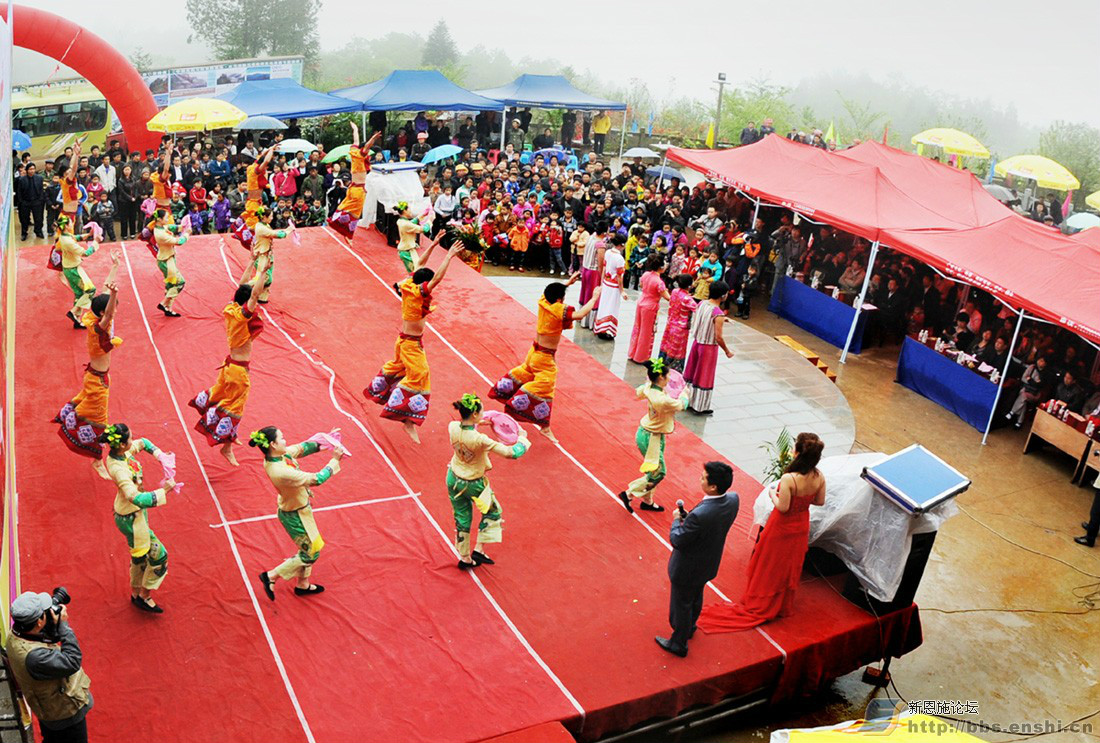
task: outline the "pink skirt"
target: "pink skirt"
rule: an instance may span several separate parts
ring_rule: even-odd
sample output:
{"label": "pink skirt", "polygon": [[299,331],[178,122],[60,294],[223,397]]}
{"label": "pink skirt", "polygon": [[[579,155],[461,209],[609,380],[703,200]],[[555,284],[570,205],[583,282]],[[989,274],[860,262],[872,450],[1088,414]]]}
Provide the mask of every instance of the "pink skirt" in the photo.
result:
{"label": "pink skirt", "polygon": [[[591,299],[595,291],[596,286],[600,284],[600,276],[598,270],[581,268],[581,288],[579,304],[582,308]],[[595,322],[595,312],[591,312],[581,320],[581,326],[591,330],[594,326]]]}
{"label": "pink skirt", "polygon": [[651,358],[653,348],[657,317],[657,307],[648,307],[637,305],[635,319],[628,354],[630,359],[639,363],[643,363]]}
{"label": "pink skirt", "polygon": [[714,386],[719,348],[716,344],[706,344],[695,342],[691,349],[683,376],[686,382],[695,388],[701,390],[712,390]]}

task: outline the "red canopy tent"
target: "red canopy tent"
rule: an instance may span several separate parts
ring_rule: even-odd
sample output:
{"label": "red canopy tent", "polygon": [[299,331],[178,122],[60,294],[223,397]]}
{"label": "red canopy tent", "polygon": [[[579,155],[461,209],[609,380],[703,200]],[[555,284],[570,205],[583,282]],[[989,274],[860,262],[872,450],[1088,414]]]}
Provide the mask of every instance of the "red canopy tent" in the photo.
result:
{"label": "red canopy tent", "polygon": [[1063,326],[1093,342],[1100,341],[1100,234],[1069,238],[1012,212],[987,193],[972,175],[877,143],[866,143],[837,154],[771,135],[752,145],[722,151],[669,148],[667,158],[702,172],[708,179],[722,182],[760,201],[767,201],[874,241],[863,287],[841,361],[845,361],[880,243],[920,259],[948,277],[982,288],[1020,313]]}

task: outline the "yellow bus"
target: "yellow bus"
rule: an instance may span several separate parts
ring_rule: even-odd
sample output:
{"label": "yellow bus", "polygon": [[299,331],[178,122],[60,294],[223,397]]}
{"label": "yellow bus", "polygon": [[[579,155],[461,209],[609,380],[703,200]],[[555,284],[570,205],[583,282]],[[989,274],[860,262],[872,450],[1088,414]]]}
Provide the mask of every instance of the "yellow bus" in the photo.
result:
{"label": "yellow bus", "polygon": [[50,85],[30,86],[12,91],[12,127],[23,132],[31,139],[32,145],[30,152],[33,161],[39,164],[46,160],[58,157],[82,135],[88,135],[82,146],[87,154],[93,145],[99,145],[102,151],[109,141],[123,140],[121,129],[112,109],[101,93],[88,82],[75,82],[70,84],[62,83]]}

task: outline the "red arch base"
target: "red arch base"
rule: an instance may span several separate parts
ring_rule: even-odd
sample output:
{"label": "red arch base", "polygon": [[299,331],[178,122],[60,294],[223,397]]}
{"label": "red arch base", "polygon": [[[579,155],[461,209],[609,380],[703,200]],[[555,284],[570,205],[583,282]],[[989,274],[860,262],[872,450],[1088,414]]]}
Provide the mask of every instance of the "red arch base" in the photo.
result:
{"label": "red arch base", "polygon": [[[16,46],[44,54],[69,66],[95,86],[109,102],[119,119],[131,150],[142,151],[158,147],[162,134],[148,131],[146,124],[158,111],[151,94],[138,72],[124,56],[100,37],[71,21],[43,10],[16,4],[13,22],[13,41]],[[8,19],[8,5],[0,2],[0,16]]]}

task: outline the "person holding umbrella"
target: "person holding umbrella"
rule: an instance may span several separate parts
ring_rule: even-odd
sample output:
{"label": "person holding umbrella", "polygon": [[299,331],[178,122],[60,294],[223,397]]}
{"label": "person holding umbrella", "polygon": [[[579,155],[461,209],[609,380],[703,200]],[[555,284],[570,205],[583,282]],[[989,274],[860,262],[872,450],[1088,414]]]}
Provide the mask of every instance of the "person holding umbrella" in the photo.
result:
{"label": "person holding umbrella", "polygon": [[370,149],[382,135],[376,131],[364,145],[360,147],[358,125],[354,122],[349,122],[352,132],[352,145],[349,151],[351,162],[351,183],[344,198],[328,221],[330,227],[343,236],[350,242],[354,236],[358,222],[362,216],[365,200],[365,189],[366,175],[370,168],[368,160]]}

